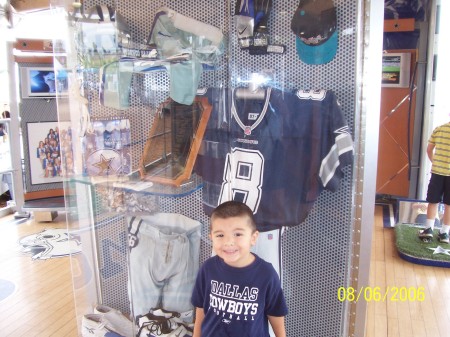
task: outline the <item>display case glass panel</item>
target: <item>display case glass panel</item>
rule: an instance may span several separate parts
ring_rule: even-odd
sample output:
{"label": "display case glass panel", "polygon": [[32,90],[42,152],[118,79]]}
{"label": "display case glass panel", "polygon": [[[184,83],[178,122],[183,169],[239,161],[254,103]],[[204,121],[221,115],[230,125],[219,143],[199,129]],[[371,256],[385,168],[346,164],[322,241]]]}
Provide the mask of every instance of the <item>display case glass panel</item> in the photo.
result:
{"label": "display case glass panel", "polygon": [[[198,270],[213,253],[209,234],[211,211],[226,200],[242,201],[253,211],[260,236],[252,252],[272,264],[285,294],[289,312],[285,320],[288,336],[343,335],[348,327],[348,303],[336,301],[337,288],[348,285],[352,259],[350,255],[353,235],[353,144],[358,96],[361,10],[357,2],[324,0],[327,34],[308,30],[309,39],[300,35],[304,24],[298,13],[318,14],[297,1],[256,2],[259,18],[243,11],[245,1],[146,1],[135,3],[120,0],[108,5],[85,1],[76,5],[63,1],[56,7],[67,13],[68,39],[60,44],[67,57],[57,61],[68,74],[69,86],[68,109],[60,112],[60,119],[73,124],[73,174],[64,182],[68,208],[68,231],[80,236],[84,253],[73,257],[75,295],[80,331],[107,317],[97,310],[101,306],[119,310],[131,324],[131,335],[148,330],[159,320],[170,323],[166,334],[178,330],[190,335],[195,317],[191,297]],[[126,120],[126,139],[121,138],[120,147],[104,146],[112,133],[105,122]],[[113,153],[119,153],[122,170],[109,170]],[[318,227],[329,229],[332,240],[317,240]],[[90,29],[94,23],[108,30],[108,39],[98,36],[103,30]],[[93,152],[99,150],[98,163],[89,161]],[[88,165],[105,168],[95,175]],[[241,314],[229,319],[234,323],[245,319]],[[218,310],[220,315],[229,315],[224,308]],[[98,127],[95,121],[106,121]],[[355,27],[350,34],[346,27]]]}

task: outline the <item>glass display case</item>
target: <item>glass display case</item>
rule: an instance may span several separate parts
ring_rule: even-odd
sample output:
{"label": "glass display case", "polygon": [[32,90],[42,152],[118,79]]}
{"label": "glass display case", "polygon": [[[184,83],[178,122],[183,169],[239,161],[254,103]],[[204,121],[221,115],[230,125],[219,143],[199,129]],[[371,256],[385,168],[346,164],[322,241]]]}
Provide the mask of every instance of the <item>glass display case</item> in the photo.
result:
{"label": "glass display case", "polygon": [[[190,335],[195,317],[190,298],[199,267],[212,255],[209,231],[211,210],[226,200],[243,201],[253,210],[260,235],[253,252],[271,263],[280,278],[289,309],[286,326],[288,336],[330,336],[347,334],[350,304],[337,301],[338,288],[352,285],[350,277],[354,262],[351,249],[357,227],[354,220],[355,194],[354,144],[359,112],[361,73],[360,55],[362,6],[360,2],[322,0],[320,9],[295,1],[144,1],[69,2],[60,0],[54,3],[55,14],[64,18],[67,39],[54,44],[64,57],[55,57],[55,69],[67,74],[69,99],[58,111],[60,122],[70,122],[71,134],[63,164],[68,231],[82,244],[82,253],[71,256],[77,316],[81,333],[104,326],[112,330],[111,313],[124,319],[120,335],[136,335],[181,332]],[[321,26],[313,20],[322,17]],[[150,329],[159,324],[158,333]],[[239,314],[230,320],[241,320]]]}

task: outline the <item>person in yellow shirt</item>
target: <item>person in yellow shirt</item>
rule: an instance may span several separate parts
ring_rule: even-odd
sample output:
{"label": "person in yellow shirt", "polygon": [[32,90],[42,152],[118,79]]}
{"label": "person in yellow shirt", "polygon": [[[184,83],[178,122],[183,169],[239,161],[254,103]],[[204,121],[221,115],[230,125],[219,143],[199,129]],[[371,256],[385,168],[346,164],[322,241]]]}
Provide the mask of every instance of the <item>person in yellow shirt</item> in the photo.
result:
{"label": "person in yellow shirt", "polygon": [[430,137],[428,142],[427,151],[428,158],[432,162],[431,175],[428,187],[427,195],[426,199],[428,203],[426,225],[425,229],[419,231],[419,237],[423,239],[432,239],[436,215],[440,201],[444,203],[444,214],[442,220],[442,225],[437,237],[438,241],[442,243],[449,243],[450,215],[450,122],[435,128]]}

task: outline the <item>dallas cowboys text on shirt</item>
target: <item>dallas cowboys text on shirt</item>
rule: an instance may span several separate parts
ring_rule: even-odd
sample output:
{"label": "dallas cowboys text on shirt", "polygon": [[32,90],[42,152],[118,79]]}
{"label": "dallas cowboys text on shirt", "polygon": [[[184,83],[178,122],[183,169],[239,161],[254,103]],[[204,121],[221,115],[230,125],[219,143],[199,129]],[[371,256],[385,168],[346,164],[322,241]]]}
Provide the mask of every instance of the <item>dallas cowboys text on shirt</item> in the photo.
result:
{"label": "dallas cowboys text on shirt", "polygon": [[211,306],[215,313],[231,320],[254,320],[254,317],[257,313],[258,309],[258,305],[257,301],[258,297],[259,289],[255,287],[242,286],[211,280],[210,308]]}

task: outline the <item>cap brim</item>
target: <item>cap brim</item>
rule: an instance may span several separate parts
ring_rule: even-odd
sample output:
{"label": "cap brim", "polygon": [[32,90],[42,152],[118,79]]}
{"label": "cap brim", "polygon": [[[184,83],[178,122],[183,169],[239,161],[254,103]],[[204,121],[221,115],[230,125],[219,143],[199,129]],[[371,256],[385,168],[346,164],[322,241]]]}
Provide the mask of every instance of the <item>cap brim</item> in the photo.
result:
{"label": "cap brim", "polygon": [[297,53],[301,61],[305,62],[303,63],[314,65],[325,64],[331,61],[334,57],[336,53],[338,44],[338,34],[337,29],[330,37],[327,41],[320,45],[316,46],[311,46],[306,44],[296,36],[296,47]]}

